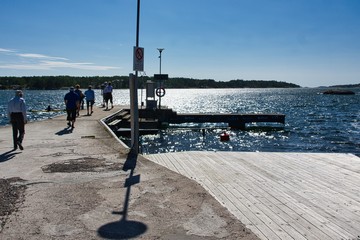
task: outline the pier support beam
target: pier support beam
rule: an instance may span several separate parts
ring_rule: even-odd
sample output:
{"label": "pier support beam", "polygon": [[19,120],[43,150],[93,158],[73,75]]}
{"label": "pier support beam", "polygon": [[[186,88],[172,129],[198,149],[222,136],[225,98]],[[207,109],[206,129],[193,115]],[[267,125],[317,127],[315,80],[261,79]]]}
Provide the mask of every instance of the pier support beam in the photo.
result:
{"label": "pier support beam", "polygon": [[235,129],[245,130],[246,126],[246,123],[244,122],[229,122],[228,124],[230,128]]}

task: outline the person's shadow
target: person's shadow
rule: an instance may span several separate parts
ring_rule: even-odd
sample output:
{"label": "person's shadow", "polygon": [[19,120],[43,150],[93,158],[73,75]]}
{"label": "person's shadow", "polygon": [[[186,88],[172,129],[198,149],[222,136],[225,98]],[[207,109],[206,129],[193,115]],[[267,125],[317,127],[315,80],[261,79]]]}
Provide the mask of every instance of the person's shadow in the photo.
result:
{"label": "person's shadow", "polygon": [[0,156],[0,163],[5,162],[9,160],[10,160],[15,157],[15,155],[19,154],[19,152],[15,152],[15,149],[12,150],[4,153],[3,152]]}
{"label": "person's shadow", "polygon": [[129,201],[131,186],[136,184],[140,182],[140,175],[133,176],[136,163],[137,159],[137,155],[131,152],[130,152],[123,167],[123,171],[131,170],[129,177],[125,180],[125,187],[127,188],[124,205],[123,211],[119,212],[115,211],[111,212],[114,214],[119,214],[123,217],[118,221],[109,223],[102,226],[98,229],[98,235],[104,238],[111,239],[125,239],[134,238],[146,232],[147,231],[147,227],[144,223],[136,221],[128,220],[127,221],[127,217]]}
{"label": "person's shadow", "polygon": [[57,135],[62,136],[60,135],[71,134],[73,132],[72,129],[73,128],[65,128],[55,133]]}

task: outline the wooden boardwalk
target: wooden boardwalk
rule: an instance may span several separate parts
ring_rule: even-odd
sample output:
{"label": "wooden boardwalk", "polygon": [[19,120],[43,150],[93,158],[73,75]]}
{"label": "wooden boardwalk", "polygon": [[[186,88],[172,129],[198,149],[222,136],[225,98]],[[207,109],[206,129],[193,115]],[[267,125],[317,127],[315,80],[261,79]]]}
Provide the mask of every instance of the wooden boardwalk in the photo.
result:
{"label": "wooden boardwalk", "polygon": [[350,154],[304,153],[273,153],[251,152],[205,152],[186,152],[146,155],[144,156],[151,160],[198,182],[244,224],[262,239],[312,239],[327,240],[331,239],[358,240],[360,235],[360,158]]}

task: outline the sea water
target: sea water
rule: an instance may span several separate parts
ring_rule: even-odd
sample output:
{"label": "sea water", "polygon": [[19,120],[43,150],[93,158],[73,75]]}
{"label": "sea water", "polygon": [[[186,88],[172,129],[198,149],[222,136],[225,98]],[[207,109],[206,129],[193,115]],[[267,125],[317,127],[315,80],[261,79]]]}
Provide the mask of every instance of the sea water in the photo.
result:
{"label": "sea water", "polygon": [[[278,113],[286,115],[285,124],[272,125],[260,124],[248,125],[246,130],[236,130],[228,129],[226,124],[186,124],[171,126],[155,135],[145,135],[140,137],[140,144],[141,152],[145,154],[194,150],[201,151],[233,151],[310,152],[331,152],[360,154],[360,89],[352,89],[357,94],[353,95],[321,95],[323,89],[313,88],[297,88],[295,89],[166,89],[166,94],[161,100],[161,105],[172,109],[178,113]],[[24,95],[27,104],[29,121],[36,121],[51,118],[64,112],[48,112],[44,111],[48,105],[55,109],[65,109],[63,98],[67,91],[57,90],[42,91],[38,90],[25,90]],[[14,91],[2,90],[0,94],[0,125],[8,124],[6,113],[7,102],[14,95]],[[130,104],[129,90],[119,90],[115,89],[114,94],[114,104],[126,105]],[[225,130],[230,136],[230,141],[220,141],[220,135]],[[145,91],[138,90],[139,104],[145,101]],[[102,101],[100,90],[96,90],[96,105],[100,106]]]}

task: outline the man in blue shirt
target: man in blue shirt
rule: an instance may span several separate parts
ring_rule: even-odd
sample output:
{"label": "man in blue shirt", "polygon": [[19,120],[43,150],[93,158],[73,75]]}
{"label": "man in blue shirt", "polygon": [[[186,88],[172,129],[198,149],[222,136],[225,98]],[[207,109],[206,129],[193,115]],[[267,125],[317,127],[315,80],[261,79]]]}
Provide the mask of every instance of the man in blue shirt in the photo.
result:
{"label": "man in blue shirt", "polygon": [[65,95],[64,99],[66,107],[67,115],[68,126],[70,127],[70,125],[72,129],[74,128],[74,124],[76,120],[77,110],[79,108],[80,100],[80,96],[74,92],[74,87],[71,87],[69,92]]}
{"label": "man in blue shirt", "polygon": [[[88,117],[90,115],[93,113],[93,105],[95,101],[95,93],[93,89],[92,91],[92,87],[90,84],[88,87],[88,90],[85,91],[86,102],[87,108],[87,113]],[[89,107],[91,111],[91,112],[89,115]]]}
{"label": "man in blue shirt", "polygon": [[26,108],[25,101],[23,97],[23,94],[21,90],[17,90],[15,93],[15,97],[10,100],[8,104],[8,116],[12,125],[13,135],[13,141],[14,149],[15,151],[19,145],[20,150],[23,150],[22,142],[24,137],[25,131],[25,125],[27,122]]}

